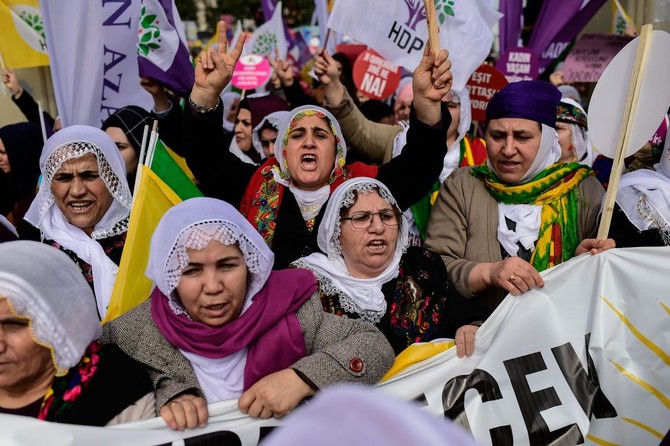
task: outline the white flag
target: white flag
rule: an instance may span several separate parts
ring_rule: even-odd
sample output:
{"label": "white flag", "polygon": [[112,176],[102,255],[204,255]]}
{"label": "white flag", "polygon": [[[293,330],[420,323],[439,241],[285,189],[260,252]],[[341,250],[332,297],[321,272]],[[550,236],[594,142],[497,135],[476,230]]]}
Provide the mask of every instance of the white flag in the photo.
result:
{"label": "white flag", "polygon": [[[398,0],[390,2],[386,0],[336,0],[328,22],[328,27],[362,42],[371,47],[392,63],[413,70],[419,64],[428,36],[425,7],[423,0]],[[435,0],[436,11],[439,27],[441,47],[447,49],[452,63],[453,85],[455,90],[462,90],[470,76],[489,54],[493,40],[493,34],[491,29],[501,16],[486,0]]]}
{"label": "white flag", "polygon": [[45,28],[56,102],[64,126],[82,124],[99,127],[108,116],[126,105],[137,105],[149,110],[153,105],[151,95],[139,85],[137,49],[140,8],[140,0],[130,0],[122,2],[95,2],[88,0],[69,0],[66,7],[61,0],[41,0],[41,7]]}
{"label": "white flag", "polygon": [[256,29],[252,36],[248,40],[245,44],[245,54],[256,54],[264,56],[271,55],[274,57],[274,49],[276,46],[282,59],[287,59],[287,44],[285,35],[284,24],[282,16],[282,2],[278,2],[275,8],[271,19]]}

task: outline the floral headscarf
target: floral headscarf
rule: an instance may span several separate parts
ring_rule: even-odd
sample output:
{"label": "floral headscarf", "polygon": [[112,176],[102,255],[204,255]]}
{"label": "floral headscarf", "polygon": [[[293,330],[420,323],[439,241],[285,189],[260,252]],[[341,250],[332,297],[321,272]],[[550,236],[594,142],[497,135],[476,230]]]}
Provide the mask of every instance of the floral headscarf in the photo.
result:
{"label": "floral headscarf", "polygon": [[335,163],[332,170],[329,183],[334,182],[337,177],[342,175],[346,159],[347,148],[339,124],[334,116],[326,110],[317,106],[307,105],[296,108],[290,112],[290,116],[283,122],[278,130],[278,150],[274,150],[278,165],[273,173],[277,182],[287,187],[293,185],[286,157],[286,150],[290,133],[296,126],[298,121],[305,116],[316,116],[327,121],[334,136],[336,141],[336,152]]}

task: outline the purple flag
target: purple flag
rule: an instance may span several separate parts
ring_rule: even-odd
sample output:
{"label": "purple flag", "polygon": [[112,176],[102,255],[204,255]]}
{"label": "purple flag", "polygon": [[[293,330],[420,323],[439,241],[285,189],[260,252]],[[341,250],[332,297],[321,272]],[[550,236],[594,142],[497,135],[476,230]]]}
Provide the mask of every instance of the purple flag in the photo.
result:
{"label": "purple flag", "polygon": [[261,0],[261,4],[265,21],[269,21],[271,18],[273,14],[278,0]]}
{"label": "purple flag", "polygon": [[295,74],[298,74],[303,66],[313,57],[308,45],[301,32],[295,32],[291,37],[290,41],[289,41],[288,58],[292,60]]}
{"label": "purple flag", "polygon": [[184,28],[173,0],[142,0],[139,29],[138,54],[139,76],[148,77],[158,80],[175,92],[183,96],[187,95],[194,83],[194,74],[184,32]]}
{"label": "purple flag", "polygon": [[545,0],[534,28],[528,47],[540,56],[540,71],[544,70],[567,46],[572,39],[582,30],[588,22],[607,0],[589,0],[581,10],[582,1]]}
{"label": "purple flag", "polygon": [[504,16],[500,19],[499,24],[500,33],[499,37],[500,45],[500,55],[513,48],[519,46],[519,41],[521,30],[521,26],[523,14],[522,0],[500,0],[500,5],[499,10]]}

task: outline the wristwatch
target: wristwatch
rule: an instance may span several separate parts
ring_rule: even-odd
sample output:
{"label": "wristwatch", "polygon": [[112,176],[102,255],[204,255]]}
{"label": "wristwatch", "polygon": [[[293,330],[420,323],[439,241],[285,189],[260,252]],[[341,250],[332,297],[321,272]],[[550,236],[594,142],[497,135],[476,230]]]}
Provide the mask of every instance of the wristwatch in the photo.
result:
{"label": "wristwatch", "polygon": [[198,113],[202,113],[202,114],[211,112],[215,110],[219,105],[221,101],[220,97],[217,97],[217,103],[212,107],[207,107],[203,105],[197,104],[193,101],[192,97],[189,94],[189,103],[194,110]]}

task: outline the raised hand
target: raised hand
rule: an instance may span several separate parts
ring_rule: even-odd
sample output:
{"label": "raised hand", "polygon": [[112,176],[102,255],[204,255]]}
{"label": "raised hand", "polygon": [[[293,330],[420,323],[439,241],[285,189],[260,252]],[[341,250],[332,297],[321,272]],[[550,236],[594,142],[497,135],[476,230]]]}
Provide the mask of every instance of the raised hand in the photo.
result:
{"label": "raised hand", "polygon": [[3,82],[11,92],[13,96],[18,97],[23,90],[16,76],[13,71],[9,68],[5,68],[3,74]]}
{"label": "raised hand", "polygon": [[222,20],[219,24],[219,41],[217,50],[210,48],[199,55],[195,70],[195,83],[191,95],[191,99],[197,104],[207,107],[214,107],[218,102],[220,94],[230,81],[235,65],[241,56],[246,38],[246,34],[242,32],[232,51],[228,55],[228,43],[226,35],[226,25]]}
{"label": "raised hand", "polygon": [[423,56],[419,64],[413,73],[413,81],[412,81],[414,96],[413,104],[419,120],[429,124],[436,124],[441,118],[441,111],[439,103],[444,96],[450,91],[453,80],[453,76],[450,70],[451,64],[448,58],[448,52],[443,49],[435,56],[431,50],[427,42]]}
{"label": "raised hand", "polygon": [[277,47],[275,47],[274,58],[270,55],[267,56],[267,59],[280,81],[282,86],[289,87],[293,85],[294,79],[292,65],[291,61],[284,60],[280,58],[279,51]]}

